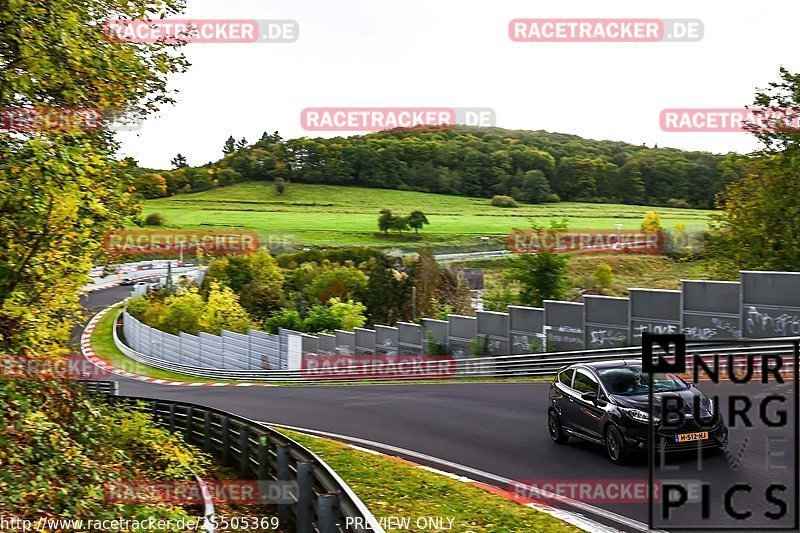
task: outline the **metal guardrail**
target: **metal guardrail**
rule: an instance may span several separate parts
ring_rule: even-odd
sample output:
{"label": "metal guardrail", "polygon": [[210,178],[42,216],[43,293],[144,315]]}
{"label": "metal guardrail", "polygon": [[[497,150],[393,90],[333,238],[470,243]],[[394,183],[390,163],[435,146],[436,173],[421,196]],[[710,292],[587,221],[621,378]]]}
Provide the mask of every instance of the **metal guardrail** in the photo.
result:
{"label": "metal guardrail", "polygon": [[111,396],[115,396],[119,394],[119,383],[115,381],[82,380],[79,382],[87,391],[99,393]]}
{"label": "metal guardrail", "polygon": [[[281,503],[277,505],[278,516],[282,529],[291,523],[299,533],[384,533],[383,529],[367,507],[333,469],[311,451],[277,431],[243,417],[212,408],[189,403],[109,394],[108,399],[113,404],[123,404],[130,408],[151,414],[157,423],[167,428],[170,432],[181,431],[188,442],[199,446],[205,451],[222,459],[223,464],[236,468],[243,479],[296,483],[296,490],[291,493],[292,503]],[[83,385],[91,390],[102,391],[112,388],[100,382],[85,381]]]}
{"label": "metal guardrail", "polygon": [[[211,369],[204,369],[165,361],[133,350],[122,342],[114,328],[114,339],[117,346],[124,354],[135,361],[155,368],[204,379],[265,382],[317,383],[326,382],[410,381],[424,379],[459,378],[509,378],[549,376],[554,374],[565,365],[583,362],[592,362],[624,358],[641,358],[641,346],[588,350],[537,353],[533,354],[466,358],[453,360],[452,375],[442,375],[435,372],[439,361],[418,362],[419,376],[350,376],[347,368],[341,368],[341,376],[315,377],[311,373],[300,370],[254,370],[250,371]],[[727,353],[744,354],[757,352],[761,354],[786,353],[789,338],[781,339],[762,339],[751,341],[705,341],[688,344],[688,349],[699,354]]]}

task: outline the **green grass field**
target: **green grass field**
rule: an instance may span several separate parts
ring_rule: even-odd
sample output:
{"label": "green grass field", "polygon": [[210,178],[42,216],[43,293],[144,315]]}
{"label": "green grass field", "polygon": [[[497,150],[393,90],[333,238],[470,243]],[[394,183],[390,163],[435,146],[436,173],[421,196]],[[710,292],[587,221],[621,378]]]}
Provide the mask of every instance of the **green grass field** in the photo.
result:
{"label": "green grass field", "polygon": [[[545,225],[553,218],[568,218],[570,229],[595,229],[612,230],[620,223],[623,229],[638,229],[644,213],[653,209],[661,215],[663,227],[670,228],[680,221],[690,230],[705,229],[710,211],[608,204],[566,203],[535,205],[520,204],[518,208],[501,208],[490,206],[490,199],[482,199],[404,191],[323,185],[291,184],[286,195],[278,196],[269,182],[250,182],[199,193],[177,195],[169,198],[145,201],[142,213],[160,212],[166,216],[168,229],[218,229],[234,227],[258,231],[262,239],[285,239],[298,244],[331,245],[361,244],[412,247],[422,244],[439,245],[479,245],[486,236],[497,242],[515,228],[529,228],[532,220]],[[398,214],[406,214],[418,208],[426,213],[430,222],[417,238],[412,232],[386,237],[377,232],[377,214],[385,207]]]}

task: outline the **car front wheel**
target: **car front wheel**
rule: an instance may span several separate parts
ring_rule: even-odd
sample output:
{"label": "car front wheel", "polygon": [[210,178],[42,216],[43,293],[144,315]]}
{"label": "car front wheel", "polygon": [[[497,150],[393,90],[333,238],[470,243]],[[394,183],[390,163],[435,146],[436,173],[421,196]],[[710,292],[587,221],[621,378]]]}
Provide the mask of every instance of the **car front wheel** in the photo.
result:
{"label": "car front wheel", "polygon": [[569,439],[569,436],[564,433],[559,419],[557,414],[554,410],[550,410],[548,417],[548,427],[551,438],[555,443],[562,444],[566,443]]}
{"label": "car front wheel", "polygon": [[609,425],[605,433],[605,443],[608,456],[611,461],[616,464],[621,465],[625,463],[626,457],[625,441],[621,433],[617,427],[613,425]]}

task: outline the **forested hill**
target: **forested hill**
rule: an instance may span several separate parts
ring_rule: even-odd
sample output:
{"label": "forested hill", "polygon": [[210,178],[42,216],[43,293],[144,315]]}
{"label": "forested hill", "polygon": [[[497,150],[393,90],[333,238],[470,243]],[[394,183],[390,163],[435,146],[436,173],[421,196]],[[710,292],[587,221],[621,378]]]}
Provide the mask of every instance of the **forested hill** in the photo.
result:
{"label": "forested hill", "polygon": [[[282,139],[278,133],[264,135],[255,143],[229,138],[223,148],[224,158],[200,168],[187,167],[157,174],[164,178],[164,191],[153,174],[141,175],[136,187],[148,198],[227,185],[241,181],[287,179],[293,182],[351,185],[484,197],[500,194],[525,202],[580,201],[625,203],[677,207],[713,207],[715,196],[725,184],[743,176],[748,159],[738,154],[719,155],[666,148],[649,148],[621,142],[592,140],[573,135],[536,131],[457,127],[451,130],[422,129],[389,131],[347,137]],[[184,162],[179,156],[174,163],[178,167]]]}

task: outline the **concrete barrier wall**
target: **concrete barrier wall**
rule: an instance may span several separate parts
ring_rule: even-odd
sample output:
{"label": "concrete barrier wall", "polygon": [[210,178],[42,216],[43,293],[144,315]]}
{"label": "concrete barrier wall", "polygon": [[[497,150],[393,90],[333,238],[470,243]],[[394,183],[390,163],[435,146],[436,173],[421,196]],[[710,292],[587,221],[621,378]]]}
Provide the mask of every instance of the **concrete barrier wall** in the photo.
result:
{"label": "concrete barrier wall", "polygon": [[421,320],[422,332],[422,340],[423,352],[429,351],[429,343],[432,341],[449,347],[448,330],[448,321],[444,321],[435,319],[423,318]]}
{"label": "concrete barrier wall", "polygon": [[675,334],[680,333],[681,323],[681,291],[645,289],[629,289],[630,303],[630,331],[631,345],[642,345],[642,334],[646,332],[660,334]]}
{"label": "concrete barrier wall", "polygon": [[584,349],[585,344],[584,329],[584,303],[544,300],[545,333],[548,351],[567,351]]}
{"label": "concrete barrier wall", "polygon": [[375,346],[376,354],[385,355],[396,355],[398,352],[398,338],[399,332],[397,327],[392,327],[381,325],[377,325],[375,328]]}
{"label": "concrete barrier wall", "polygon": [[[461,358],[477,355],[516,355],[548,350],[553,351],[610,348],[641,344],[642,333],[685,333],[689,340],[720,340],[800,336],[800,272],[767,272],[741,271],[740,282],[682,280],[680,291],[630,288],[630,298],[586,296],[583,303],[545,300],[543,308],[508,306],[508,313],[478,311],[476,317],[451,315],[445,320],[422,318],[419,324],[401,322],[394,326],[376,325],[375,329],[355,328],[355,332],[339,331],[314,335],[280,330],[278,335],[252,330],[245,334],[225,331],[218,336],[205,333],[172,335],[153,329],[125,314],[123,329],[128,345],[134,350],[175,363],[203,368],[246,370],[263,369],[282,370],[287,368],[288,343],[302,354],[381,355],[417,356],[428,352],[430,340],[447,347],[448,354]],[[291,364],[297,364],[295,352]]]}
{"label": "concrete barrier wall", "polygon": [[545,351],[544,318],[544,309],[531,307],[517,306],[509,306],[509,333],[510,353],[513,355]]}
{"label": "concrete barrier wall", "polygon": [[397,326],[398,332],[398,355],[422,355],[424,348],[424,331],[422,326],[417,324],[400,322]]}
{"label": "concrete barrier wall", "polygon": [[597,349],[630,346],[630,318],[629,299],[603,296],[586,296],[584,300],[586,349]]}
{"label": "concrete barrier wall", "polygon": [[341,330],[335,330],[336,348],[336,354],[339,355],[350,356],[355,355],[355,333]]}
{"label": "concrete barrier wall", "polygon": [[699,281],[681,280],[681,331],[686,335],[688,340],[728,340],[741,338],[740,296],[741,290],[741,284],[737,282],[715,281]]}
{"label": "concrete barrier wall", "polygon": [[764,338],[794,336],[800,336],[800,272],[765,272],[742,271],[740,275],[741,285],[741,322],[744,336],[748,338]]}
{"label": "concrete barrier wall", "polygon": [[477,325],[477,333],[478,343],[481,348],[486,347],[486,355],[509,355],[509,329],[510,317],[508,313],[485,311],[479,311],[476,313]]}
{"label": "concrete barrier wall", "polygon": [[281,348],[279,336],[251,329],[247,334],[225,331],[219,336],[201,332],[198,336],[182,332],[178,335],[173,335],[145,325],[126,312],[123,316],[123,330],[126,342],[133,350],[174,363],[210,369],[251,370],[276,370],[283,369],[281,361]]}
{"label": "concrete barrier wall", "polygon": [[458,315],[449,315],[448,324],[448,344],[451,355],[456,358],[463,358],[473,356],[473,343],[477,337],[477,319],[473,317]]}
{"label": "concrete barrier wall", "polygon": [[324,333],[320,333],[318,336],[318,348],[319,354],[324,355],[334,355],[336,352],[336,336],[334,335]]}
{"label": "concrete barrier wall", "polygon": [[360,328],[354,328],[355,340],[355,353],[359,355],[375,355],[376,339],[376,334],[375,330]]}

